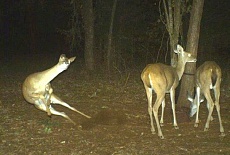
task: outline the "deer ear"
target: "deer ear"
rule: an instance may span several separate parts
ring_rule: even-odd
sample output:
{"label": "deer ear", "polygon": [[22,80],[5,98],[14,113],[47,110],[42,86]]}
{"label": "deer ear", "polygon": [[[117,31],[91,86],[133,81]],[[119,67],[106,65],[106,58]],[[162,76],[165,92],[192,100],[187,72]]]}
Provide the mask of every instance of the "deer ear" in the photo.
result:
{"label": "deer ear", "polygon": [[72,62],[74,61],[76,57],[73,57],[69,58],[69,61]]}
{"label": "deer ear", "polygon": [[177,49],[173,51],[176,53],[181,53],[183,51],[183,47],[181,45],[177,44],[176,48]]}
{"label": "deer ear", "polygon": [[66,55],[65,54],[61,54],[59,60],[60,61],[64,61],[66,57]]}
{"label": "deer ear", "polygon": [[183,47],[182,46],[178,44],[177,47],[178,50],[182,52],[183,51],[184,51]]}

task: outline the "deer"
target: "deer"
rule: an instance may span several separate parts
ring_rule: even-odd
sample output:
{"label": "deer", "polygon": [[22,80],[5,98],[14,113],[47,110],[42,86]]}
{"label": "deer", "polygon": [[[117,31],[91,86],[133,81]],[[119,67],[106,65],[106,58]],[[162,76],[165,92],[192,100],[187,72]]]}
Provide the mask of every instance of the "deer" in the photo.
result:
{"label": "deer", "polygon": [[[173,51],[176,53],[178,57],[178,61],[176,66],[174,67],[160,63],[148,64],[143,70],[141,74],[141,78],[146,92],[148,104],[148,111],[150,118],[151,126],[151,130],[152,134],[155,134],[155,129],[153,123],[153,115],[154,115],[158,131],[158,136],[162,139],[164,139],[164,137],[161,130],[160,124],[163,125],[163,119],[165,104],[165,95],[166,93],[170,93],[170,97],[172,106],[173,116],[173,125],[175,129],[179,129],[176,118],[175,109],[175,90],[178,85],[181,78],[185,69],[185,66],[187,62],[196,62],[196,57],[192,54],[188,52],[185,52],[182,46],[178,44],[176,49]],[[160,122],[159,124],[158,111],[158,110],[161,104],[162,106],[162,113]],[[157,97],[155,102],[153,106],[152,103],[152,95],[153,91],[155,92]]]}
{"label": "deer", "polygon": [[[222,123],[220,111],[220,106],[219,102],[220,96],[220,89],[221,79],[222,75],[220,66],[215,62],[213,61],[205,61],[202,65],[197,68],[195,75],[195,95],[192,97],[189,93],[188,96],[188,100],[191,101],[191,105],[190,116],[191,118],[196,113],[196,117],[194,127],[198,127],[199,121],[199,109],[200,103],[204,101],[205,97],[207,101],[207,108],[209,112],[208,115],[205,126],[204,131],[208,131],[210,122],[211,121],[213,120],[212,113],[215,105],[216,109],[218,115],[220,127],[220,136],[225,136],[224,129]],[[210,90],[213,90],[214,94],[215,101],[212,99]]]}
{"label": "deer", "polygon": [[48,116],[51,116],[51,114],[61,116],[67,119],[74,124],[76,123],[71,119],[63,112],[56,111],[51,105],[52,104],[58,104],[76,112],[88,118],[92,118],[91,117],[79,111],[65,102],[63,101],[57,96],[53,93],[53,89],[50,83],[53,79],[68,68],[70,64],[74,61],[76,57],[66,58],[65,54],[61,54],[58,63],[52,67],[44,71],[38,72],[31,74],[27,77],[23,83],[22,87],[22,91],[24,99],[28,102],[32,104],[38,109],[47,113]]}

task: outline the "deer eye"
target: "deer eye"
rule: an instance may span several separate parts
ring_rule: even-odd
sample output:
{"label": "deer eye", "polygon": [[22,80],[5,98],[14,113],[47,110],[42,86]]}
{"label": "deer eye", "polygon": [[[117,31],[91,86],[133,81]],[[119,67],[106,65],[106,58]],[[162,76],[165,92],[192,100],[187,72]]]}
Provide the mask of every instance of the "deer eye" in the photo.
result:
{"label": "deer eye", "polygon": [[188,54],[189,57],[191,57],[191,54]]}
{"label": "deer eye", "polygon": [[61,63],[63,64],[69,64],[69,62],[70,61],[66,60]]}

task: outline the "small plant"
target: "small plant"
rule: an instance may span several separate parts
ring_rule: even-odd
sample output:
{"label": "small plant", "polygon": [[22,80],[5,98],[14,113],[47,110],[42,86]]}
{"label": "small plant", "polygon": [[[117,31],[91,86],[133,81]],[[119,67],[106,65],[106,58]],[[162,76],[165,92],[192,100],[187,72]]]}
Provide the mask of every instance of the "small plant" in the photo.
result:
{"label": "small plant", "polygon": [[52,133],[52,128],[57,127],[55,126],[59,126],[59,123],[54,121],[52,121],[49,119],[47,120],[45,120],[41,121],[42,126],[44,126],[44,130],[43,128],[44,133],[48,134]]}

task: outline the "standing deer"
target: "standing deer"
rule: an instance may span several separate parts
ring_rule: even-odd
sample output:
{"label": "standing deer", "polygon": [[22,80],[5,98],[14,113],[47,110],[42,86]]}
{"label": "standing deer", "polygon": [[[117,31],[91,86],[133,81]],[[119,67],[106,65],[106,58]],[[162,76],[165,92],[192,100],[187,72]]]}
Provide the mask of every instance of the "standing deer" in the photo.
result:
{"label": "standing deer", "polygon": [[75,124],[75,122],[70,119],[64,112],[59,112],[54,109],[50,104],[58,104],[66,107],[88,118],[90,118],[90,116],[88,116],[74,108],[69,105],[63,101],[53,93],[53,90],[50,83],[54,78],[62,72],[67,69],[70,64],[70,63],[74,61],[76,57],[72,57],[68,59],[64,54],[62,54],[59,59],[59,60],[58,64],[57,64],[51,68],[41,72],[34,73],[28,76],[25,80],[23,84],[22,89],[23,95],[26,101],[30,103],[35,105],[35,107],[43,111],[47,112],[48,115],[54,114],[55,115],[59,115],[67,119],[73,123]]}
{"label": "standing deer", "polygon": [[[209,112],[205,126],[204,131],[208,131],[209,127],[209,123],[213,120],[212,115],[213,109],[215,104],[218,115],[220,126],[220,128],[221,136],[225,136],[220,113],[220,107],[219,102],[220,94],[221,74],[221,68],[213,61],[205,61],[196,71],[195,77],[196,89],[196,94],[194,99],[190,96],[188,96],[188,98],[191,102],[191,106],[190,117],[192,117],[196,112],[196,118],[195,122],[194,127],[198,127],[199,120],[198,115],[199,117],[199,108],[200,104],[204,99],[202,98],[204,94],[205,99],[206,97],[207,103],[207,107]],[[214,91],[215,103],[212,99],[210,89],[213,89]]]}
{"label": "standing deer", "polygon": [[[157,126],[158,132],[158,136],[162,139],[164,139],[164,137],[161,130],[160,123],[163,124],[163,119],[165,104],[165,93],[166,93],[170,92],[170,96],[172,105],[173,117],[174,118],[173,125],[175,129],[179,129],[176,118],[175,109],[175,90],[178,85],[180,80],[182,76],[187,62],[196,62],[196,58],[191,53],[185,52],[181,46],[177,44],[177,49],[173,51],[178,54],[178,62],[176,68],[160,63],[150,64],[145,67],[141,74],[141,78],[143,82],[146,91],[148,103],[148,112],[150,116],[151,126],[151,130],[154,135],[155,133],[155,129],[153,123],[153,119],[152,112],[154,115]],[[157,96],[156,100],[154,105],[152,107],[152,91],[154,90]],[[160,122],[159,124],[158,114],[158,110],[161,104],[162,106],[162,113]]]}

